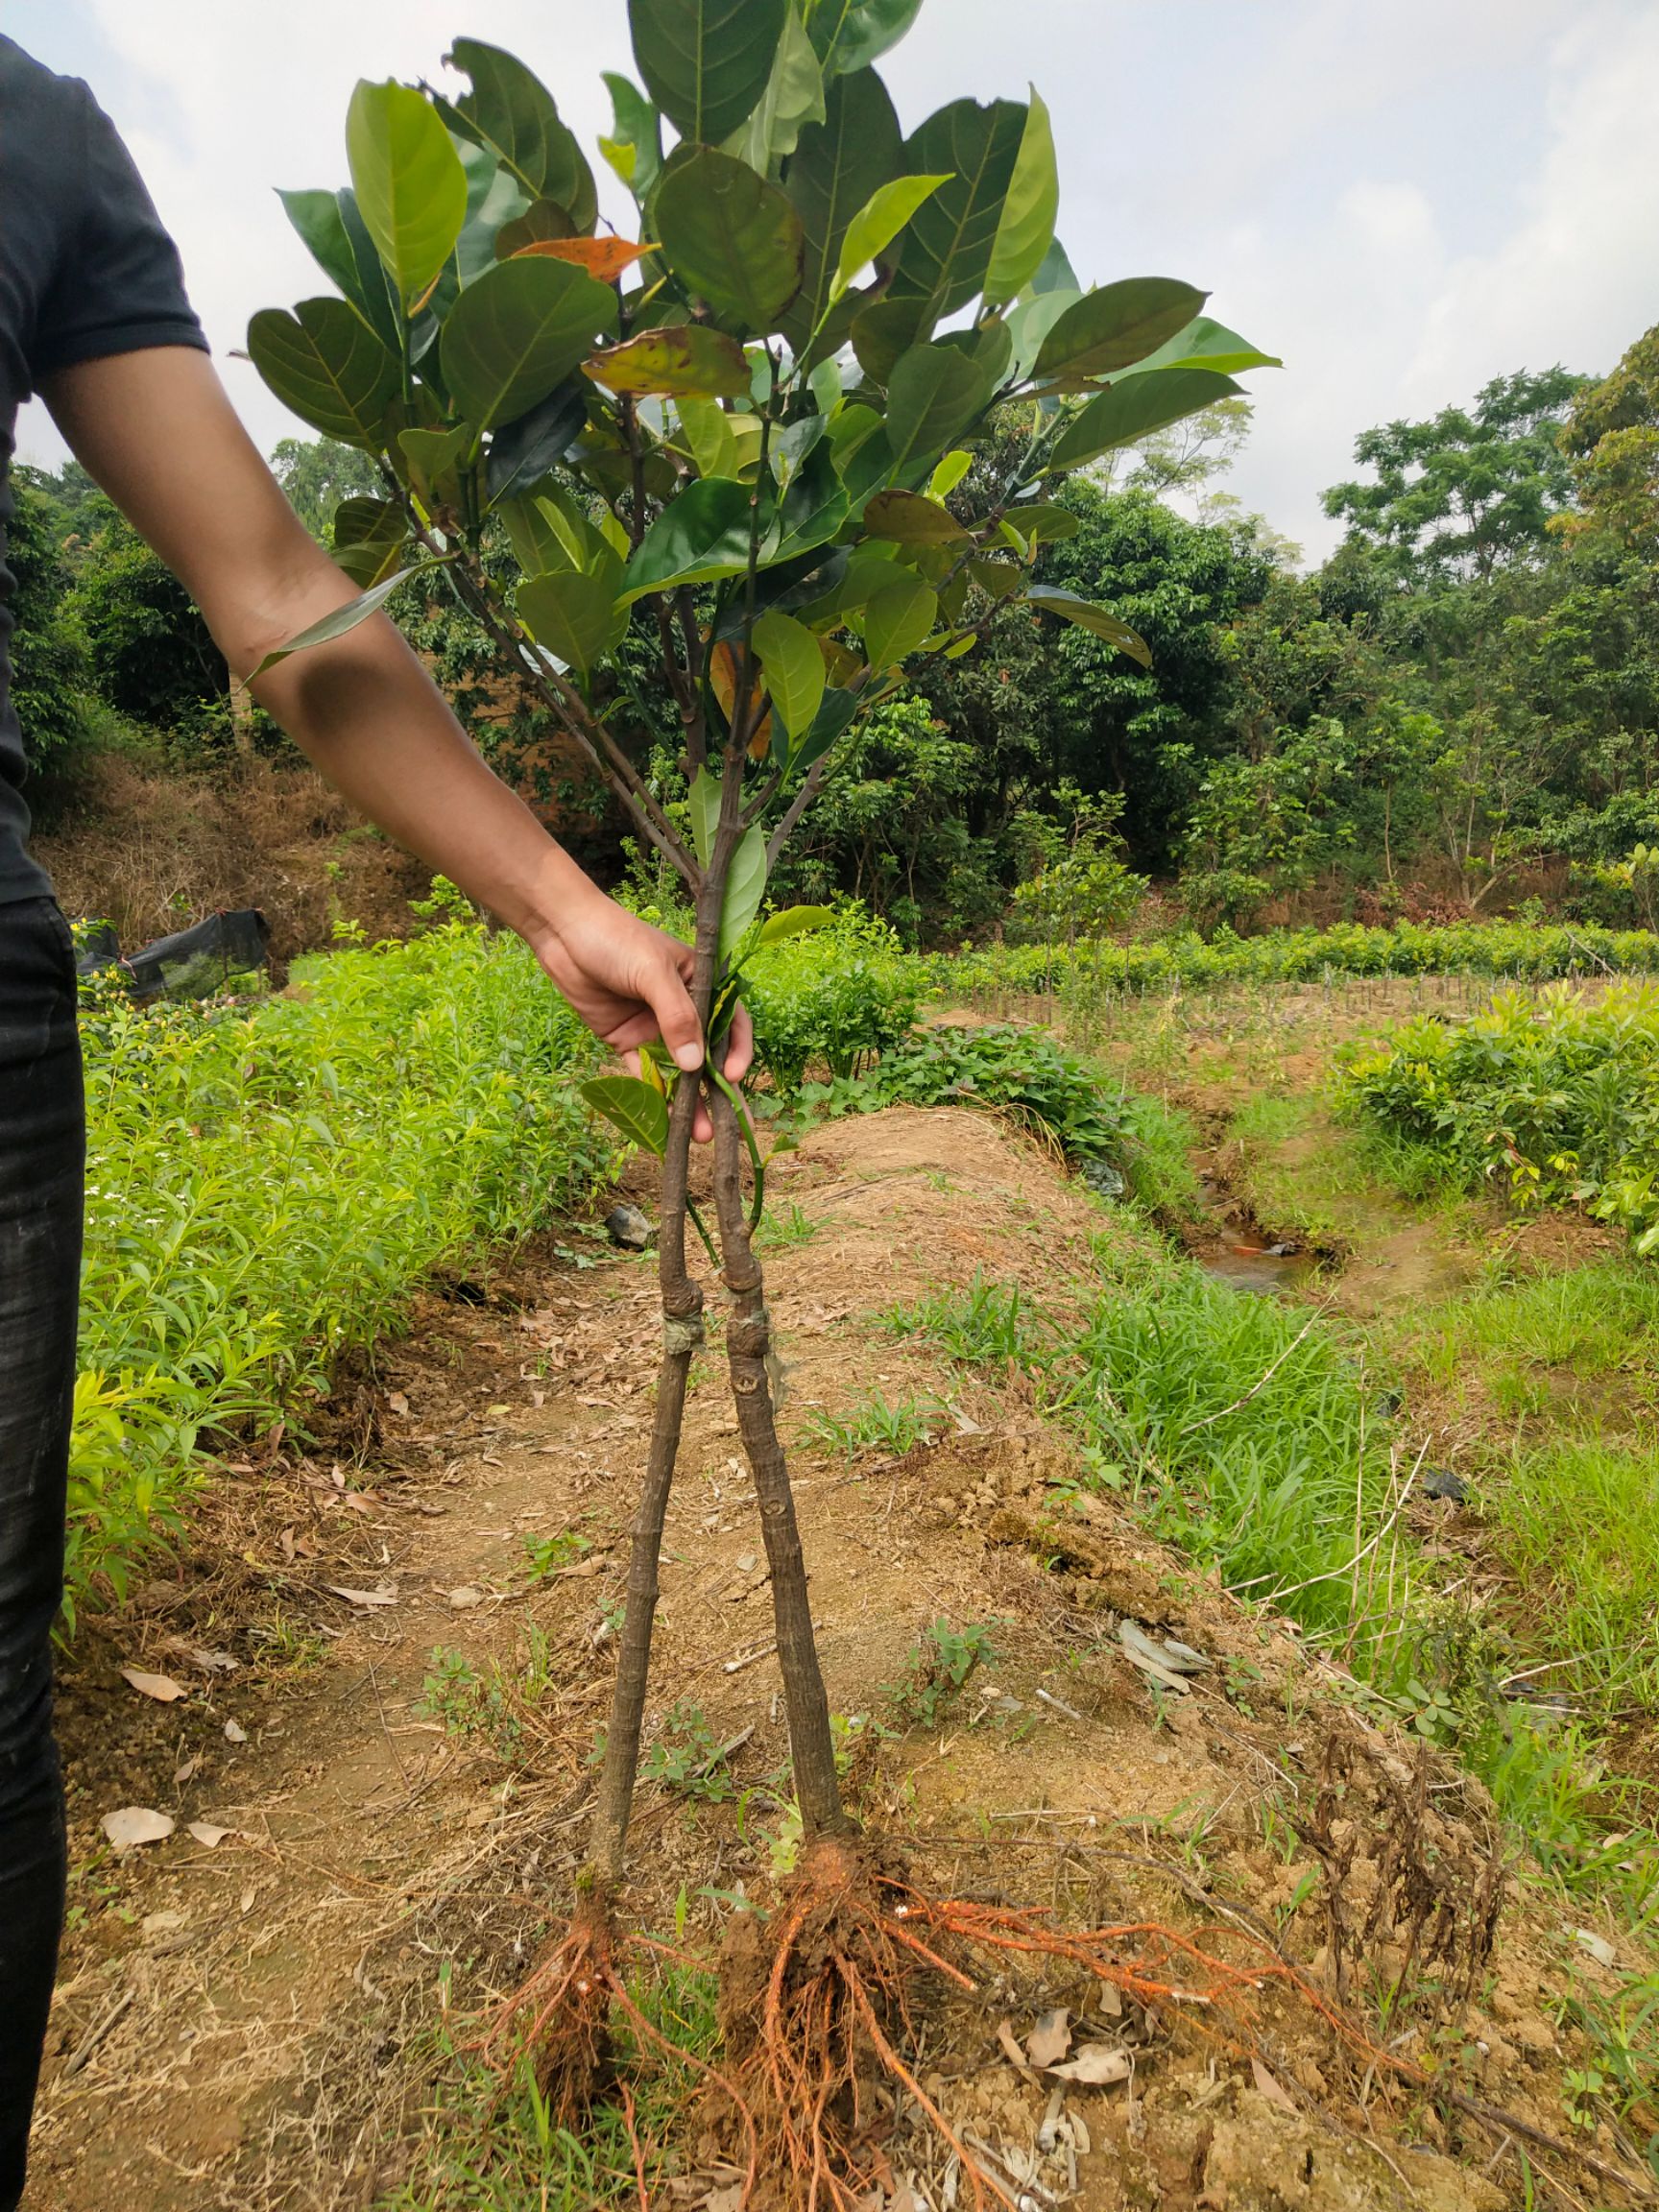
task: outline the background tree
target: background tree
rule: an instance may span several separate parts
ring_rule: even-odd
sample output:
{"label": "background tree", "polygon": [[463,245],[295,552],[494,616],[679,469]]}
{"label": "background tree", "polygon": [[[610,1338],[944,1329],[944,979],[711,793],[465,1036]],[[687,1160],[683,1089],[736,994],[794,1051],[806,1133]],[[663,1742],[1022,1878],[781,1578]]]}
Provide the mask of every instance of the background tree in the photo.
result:
{"label": "background tree", "polygon": [[71,517],[58,497],[53,479],[22,466],[12,470],[12,512],[6,529],[6,562],[12,572],[11,697],[34,769],[54,772],[63,768],[84,733],[93,672],[84,634],[68,600],[72,570],[64,545]]}
{"label": "background tree", "polygon": [[1364,433],[1356,443],[1356,459],[1376,470],[1375,482],[1350,481],[1332,488],[1322,497],[1326,513],[1347,521],[1351,539],[1377,551],[1401,583],[1411,586],[1467,578],[1488,583],[1503,566],[1538,561],[1547,547],[1550,518],[1567,505],[1573,494],[1573,475],[1556,437],[1564,416],[1586,380],[1558,366],[1538,375],[1523,372],[1494,379],[1481,389],[1472,409],[1449,407],[1424,422],[1398,421]]}
{"label": "background tree", "polygon": [[321,543],[331,544],[333,517],[341,503],[354,496],[380,497],[385,487],[371,454],[328,436],[306,440],[288,436],[276,442],[270,454],[273,470],[300,518]]}

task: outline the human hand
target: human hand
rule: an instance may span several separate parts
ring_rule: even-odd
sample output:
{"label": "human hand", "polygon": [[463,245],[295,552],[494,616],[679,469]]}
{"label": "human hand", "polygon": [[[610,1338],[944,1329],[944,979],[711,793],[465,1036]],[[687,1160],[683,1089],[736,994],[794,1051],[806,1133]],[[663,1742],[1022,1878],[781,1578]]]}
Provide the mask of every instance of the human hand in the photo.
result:
{"label": "human hand", "polygon": [[[542,968],[587,1025],[638,1072],[638,1046],[659,1037],[678,1067],[688,1071],[703,1065],[703,1039],[689,992],[694,957],[691,948],[641,920],[590,885],[567,888],[556,918],[524,932]],[[747,1009],[737,1006],[727,1038],[722,1072],[733,1085],[742,1081],[753,1061],[753,1028]],[[706,1106],[699,1103],[695,1132],[700,1142],[712,1133]]]}

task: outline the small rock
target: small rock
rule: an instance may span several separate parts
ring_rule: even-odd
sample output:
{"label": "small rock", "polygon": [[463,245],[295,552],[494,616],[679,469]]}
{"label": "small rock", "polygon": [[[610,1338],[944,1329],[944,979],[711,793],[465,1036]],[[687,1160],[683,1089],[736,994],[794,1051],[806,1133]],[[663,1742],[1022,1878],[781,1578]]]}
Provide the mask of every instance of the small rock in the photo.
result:
{"label": "small rock", "polygon": [[1124,1176],[1117,1167],[1104,1161],[1089,1160],[1082,1164],[1079,1174],[1086,1186],[1098,1196],[1109,1199],[1118,1199],[1123,1196],[1126,1188]]}
{"label": "small rock", "polygon": [[1450,1469],[1432,1468],[1425,1471],[1422,1480],[1423,1493],[1428,1498],[1447,1501],[1459,1504],[1467,1503],[1470,1496],[1469,1485]]}
{"label": "small rock", "polygon": [[625,1202],[615,1207],[606,1218],[605,1226],[612,1242],[621,1248],[641,1251],[647,1248],[654,1234],[651,1222],[639,1208]]}

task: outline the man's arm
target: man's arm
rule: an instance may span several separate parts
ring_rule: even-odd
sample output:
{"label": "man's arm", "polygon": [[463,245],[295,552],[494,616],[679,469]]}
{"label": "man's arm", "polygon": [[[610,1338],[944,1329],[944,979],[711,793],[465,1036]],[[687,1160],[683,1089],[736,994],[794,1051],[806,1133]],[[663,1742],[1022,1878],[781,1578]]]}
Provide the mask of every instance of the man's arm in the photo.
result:
{"label": "man's arm", "polygon": [[[377,614],[336,641],[291,657],[259,679],[253,693],[328,780],[363,812],[519,933],[594,1033],[623,1051],[660,1034],[682,1067],[701,1063],[701,1036],[688,994],[690,950],[631,915],[600,892],[482,760],[394,624]],[[169,347],[89,361],[47,377],[43,397],[75,454],[191,592],[234,676],[244,680],[269,652],[356,595],[356,589],[305,531],[240,423],[208,359],[192,349]],[[734,1025],[726,1070],[734,1078],[746,1070],[751,1050],[746,1015]]]}

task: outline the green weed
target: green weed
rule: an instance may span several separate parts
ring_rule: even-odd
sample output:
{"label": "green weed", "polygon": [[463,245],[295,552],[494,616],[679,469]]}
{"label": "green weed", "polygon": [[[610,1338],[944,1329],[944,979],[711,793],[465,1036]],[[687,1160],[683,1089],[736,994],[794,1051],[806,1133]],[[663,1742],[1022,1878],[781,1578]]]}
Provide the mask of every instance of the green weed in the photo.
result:
{"label": "green weed", "polygon": [[521,1539],[527,1582],[533,1587],[541,1584],[581,1560],[592,1548],[591,1540],[577,1531],[568,1530],[543,1537],[527,1534]]}
{"label": "green weed", "polygon": [[900,1722],[930,1729],[936,1726],[943,1712],[954,1702],[978,1666],[995,1662],[998,1654],[990,1633],[994,1624],[968,1623],[958,1630],[943,1616],[934,1622],[907,1656],[905,1671],[898,1684],[888,1686],[889,1708]]}
{"label": "green weed", "polygon": [[878,1450],[897,1457],[932,1438],[948,1409],[932,1397],[908,1397],[891,1403],[878,1390],[844,1417],[837,1417],[821,1408],[813,1408],[802,1425],[803,1441],[835,1450],[852,1462],[862,1451]]}
{"label": "green weed", "polygon": [[698,1703],[681,1698],[665,1717],[661,1730],[645,1753],[639,1769],[644,1778],[686,1798],[709,1802],[725,1801],[735,1795],[735,1786],[722,1753],[720,1740]]}

